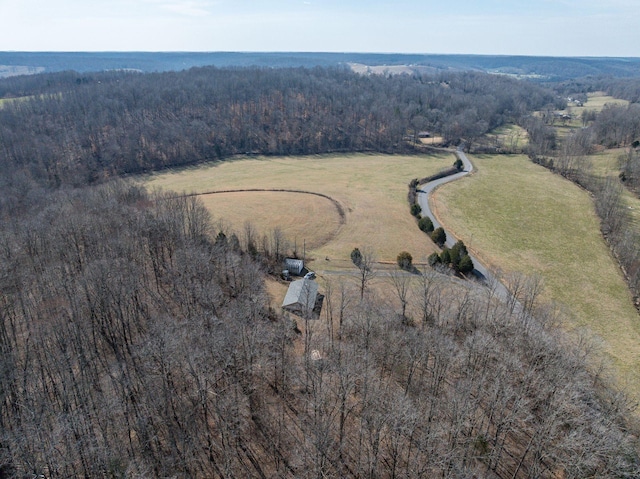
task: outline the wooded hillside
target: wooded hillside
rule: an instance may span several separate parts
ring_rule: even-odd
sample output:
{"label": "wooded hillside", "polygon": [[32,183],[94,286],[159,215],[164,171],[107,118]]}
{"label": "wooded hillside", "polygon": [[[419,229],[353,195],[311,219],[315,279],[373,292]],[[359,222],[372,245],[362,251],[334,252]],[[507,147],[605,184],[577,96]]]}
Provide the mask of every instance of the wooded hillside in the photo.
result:
{"label": "wooded hillside", "polygon": [[632,477],[640,472],[635,440],[628,423],[631,404],[607,386],[604,371],[589,372],[591,346],[570,341],[555,329],[555,311],[537,307],[538,286],[520,281],[518,297],[527,308],[521,311],[494,298],[491,289],[455,284],[434,272],[426,272],[414,293],[416,316],[410,326],[388,305],[345,281],[330,285],[321,319],[293,322],[293,318],[269,310],[260,266],[235,240],[216,234],[205,209],[193,198],[151,196],[130,184],[114,183],[89,189],[54,192],[36,199],[2,228],[0,295],[0,461],[3,478],[30,474],[48,477],[463,477]]}
{"label": "wooded hillside", "polygon": [[343,69],[230,69],[200,68],[178,73],[140,74],[117,72],[84,75],[64,73],[0,80],[0,97],[21,97],[18,101],[5,102],[0,109],[0,138],[3,168],[28,170],[52,185],[81,184],[110,176],[227,158],[237,154],[312,154],[343,151],[398,152],[412,148],[406,136],[426,130],[438,133],[449,143],[472,142],[486,131],[554,101],[554,95],[540,87],[504,77],[470,73],[444,74],[436,76],[362,76]]}

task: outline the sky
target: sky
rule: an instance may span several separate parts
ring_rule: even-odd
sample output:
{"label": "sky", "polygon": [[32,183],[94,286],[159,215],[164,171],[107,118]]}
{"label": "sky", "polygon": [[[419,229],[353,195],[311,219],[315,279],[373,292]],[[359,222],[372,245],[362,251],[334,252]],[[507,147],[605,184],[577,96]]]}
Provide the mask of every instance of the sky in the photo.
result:
{"label": "sky", "polygon": [[252,51],[420,53],[640,57],[640,0],[310,0],[0,0],[0,51]]}

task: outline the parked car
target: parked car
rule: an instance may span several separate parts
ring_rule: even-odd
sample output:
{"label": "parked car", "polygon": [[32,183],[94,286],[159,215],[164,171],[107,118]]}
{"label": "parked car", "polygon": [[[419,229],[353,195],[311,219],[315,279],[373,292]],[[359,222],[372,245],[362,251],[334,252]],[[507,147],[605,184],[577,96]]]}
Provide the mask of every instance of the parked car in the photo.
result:
{"label": "parked car", "polygon": [[315,279],[316,277],[316,276],[315,272],[311,271],[307,272],[304,277],[306,279]]}

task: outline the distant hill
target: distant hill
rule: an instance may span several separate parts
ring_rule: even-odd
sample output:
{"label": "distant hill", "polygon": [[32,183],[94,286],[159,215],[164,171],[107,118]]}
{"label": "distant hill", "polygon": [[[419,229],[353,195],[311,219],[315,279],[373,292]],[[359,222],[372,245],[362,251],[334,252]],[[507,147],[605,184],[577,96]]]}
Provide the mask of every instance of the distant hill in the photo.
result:
{"label": "distant hill", "polygon": [[[640,58],[554,57],[476,55],[398,54],[353,53],[253,52],[18,52],[0,52],[0,77],[16,75],[73,70],[79,72],[113,70],[138,70],[144,72],[175,71],[183,70],[198,66],[213,65],[220,67],[245,67],[250,66],[273,67],[307,67],[357,64],[366,67],[390,66],[389,72],[408,71],[471,70],[510,75],[544,81],[557,81],[588,76],[640,77]],[[399,65],[407,68],[398,69]]]}

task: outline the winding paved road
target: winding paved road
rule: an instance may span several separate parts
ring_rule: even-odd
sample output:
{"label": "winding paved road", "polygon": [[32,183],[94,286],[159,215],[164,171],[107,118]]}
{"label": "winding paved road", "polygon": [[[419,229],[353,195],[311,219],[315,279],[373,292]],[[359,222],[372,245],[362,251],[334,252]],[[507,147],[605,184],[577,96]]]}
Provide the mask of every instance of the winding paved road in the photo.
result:
{"label": "winding paved road", "polygon": [[[432,221],[435,228],[442,227],[430,208],[429,202],[429,198],[432,192],[441,185],[457,180],[471,173],[474,169],[473,165],[462,150],[460,148],[455,151],[457,156],[463,163],[463,170],[456,174],[428,182],[417,189],[417,200],[421,207],[423,216],[428,216]],[[480,263],[476,257],[470,255],[474,265],[474,275],[480,283],[493,290],[493,294],[506,303],[511,296],[508,290],[484,265]],[[317,271],[323,274],[338,275],[355,275],[355,272],[347,271],[340,271],[324,270],[318,269]],[[456,243],[457,239],[451,233],[447,233],[446,246],[451,247]],[[514,311],[518,312],[523,308],[518,301],[514,301]],[[408,275],[412,273],[405,273]]]}
{"label": "winding paved road", "polygon": [[[417,191],[417,198],[422,210],[422,215],[430,218],[434,224],[434,228],[443,227],[438,221],[430,207],[429,200],[431,193],[437,188],[442,185],[459,179],[469,174],[473,171],[473,165],[461,148],[456,150],[457,157],[463,162],[463,170],[459,173],[432,181],[421,186]],[[483,283],[487,285],[494,285],[498,296],[504,299],[509,298],[509,293],[505,286],[482,264],[474,256],[470,255],[474,265],[474,269],[473,274]],[[451,248],[457,240],[452,233],[446,231],[446,241],[445,246]]]}

